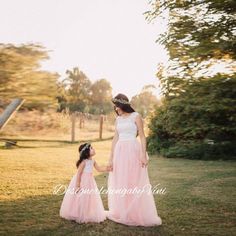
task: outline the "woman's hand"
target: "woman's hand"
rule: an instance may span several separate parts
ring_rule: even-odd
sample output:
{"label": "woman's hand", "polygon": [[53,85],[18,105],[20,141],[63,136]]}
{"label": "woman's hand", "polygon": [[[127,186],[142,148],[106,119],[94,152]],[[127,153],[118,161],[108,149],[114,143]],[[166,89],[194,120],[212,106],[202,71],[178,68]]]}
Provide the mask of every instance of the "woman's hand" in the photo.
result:
{"label": "woman's hand", "polygon": [[80,186],[77,186],[75,191],[76,195],[79,191],[80,192],[81,189]]}
{"label": "woman's hand", "polygon": [[146,155],[143,155],[141,159],[141,166],[143,167],[147,167],[148,165],[148,161]]}

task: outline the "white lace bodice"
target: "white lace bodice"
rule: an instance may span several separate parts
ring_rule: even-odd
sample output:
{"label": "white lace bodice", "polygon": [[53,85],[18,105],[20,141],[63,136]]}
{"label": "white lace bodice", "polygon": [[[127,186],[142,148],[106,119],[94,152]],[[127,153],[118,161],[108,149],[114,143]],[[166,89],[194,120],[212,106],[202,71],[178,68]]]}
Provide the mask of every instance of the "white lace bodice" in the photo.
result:
{"label": "white lace bodice", "polygon": [[93,172],[94,160],[92,159],[86,159],[85,162],[85,166],[83,171],[87,173],[92,173]]}
{"label": "white lace bodice", "polygon": [[119,116],[117,116],[116,121],[116,128],[119,135],[119,140],[132,140],[136,139],[137,129],[137,127],[135,123],[135,117],[140,113],[136,112],[132,112],[129,116],[125,117]]}

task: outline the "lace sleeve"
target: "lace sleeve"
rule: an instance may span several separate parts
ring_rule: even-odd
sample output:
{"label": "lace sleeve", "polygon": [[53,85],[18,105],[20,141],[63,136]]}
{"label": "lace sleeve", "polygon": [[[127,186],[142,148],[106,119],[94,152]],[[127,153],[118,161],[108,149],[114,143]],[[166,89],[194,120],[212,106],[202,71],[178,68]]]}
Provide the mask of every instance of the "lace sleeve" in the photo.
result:
{"label": "lace sleeve", "polygon": [[118,119],[120,117],[117,116],[115,120],[115,129],[117,127]]}
{"label": "lace sleeve", "polygon": [[131,118],[135,121],[136,117],[140,114],[138,112],[134,112]]}

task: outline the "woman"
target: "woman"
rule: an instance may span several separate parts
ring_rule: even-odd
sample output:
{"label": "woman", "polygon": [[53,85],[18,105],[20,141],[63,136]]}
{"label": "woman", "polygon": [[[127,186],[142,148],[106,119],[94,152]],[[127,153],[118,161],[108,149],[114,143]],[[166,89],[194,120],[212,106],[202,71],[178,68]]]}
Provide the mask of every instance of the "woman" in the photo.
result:
{"label": "woman", "polygon": [[[109,162],[109,167],[113,171],[109,172],[108,183],[108,204],[109,210],[107,214],[108,219],[127,225],[140,226],[146,226],[161,225],[162,222],[160,217],[158,216],[153,196],[150,188],[150,184],[147,170],[148,160],[148,156],[146,152],[146,138],[144,134],[142,117],[131,106],[127,97],[123,94],[119,94],[111,100],[115,105],[114,109],[118,116],[117,116],[115,124],[115,134],[113,138],[111,152]],[[139,135],[141,143],[136,139],[137,134]]]}

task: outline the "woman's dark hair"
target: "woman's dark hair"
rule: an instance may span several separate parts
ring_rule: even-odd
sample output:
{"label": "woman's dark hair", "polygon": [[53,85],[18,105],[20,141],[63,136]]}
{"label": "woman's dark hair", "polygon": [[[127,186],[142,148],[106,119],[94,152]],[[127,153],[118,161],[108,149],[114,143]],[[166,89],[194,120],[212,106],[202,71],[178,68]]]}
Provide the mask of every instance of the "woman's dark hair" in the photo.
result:
{"label": "woman's dark hair", "polygon": [[[80,158],[79,159],[76,163],[76,167],[78,168],[82,161],[89,158],[90,156],[90,150],[91,144],[87,143],[83,143],[85,144],[80,145],[78,150],[80,154]],[[82,150],[83,148],[83,152]]]}
{"label": "woman's dark hair", "polygon": [[115,111],[117,115],[119,115],[117,111],[116,112],[115,108],[118,107],[123,111],[129,113],[135,112],[135,111],[131,106],[130,104],[125,104],[115,100],[120,100],[124,101],[129,102],[129,100],[127,96],[123,94],[119,93],[121,94],[116,95],[112,100],[113,104],[115,105],[114,108]]}

